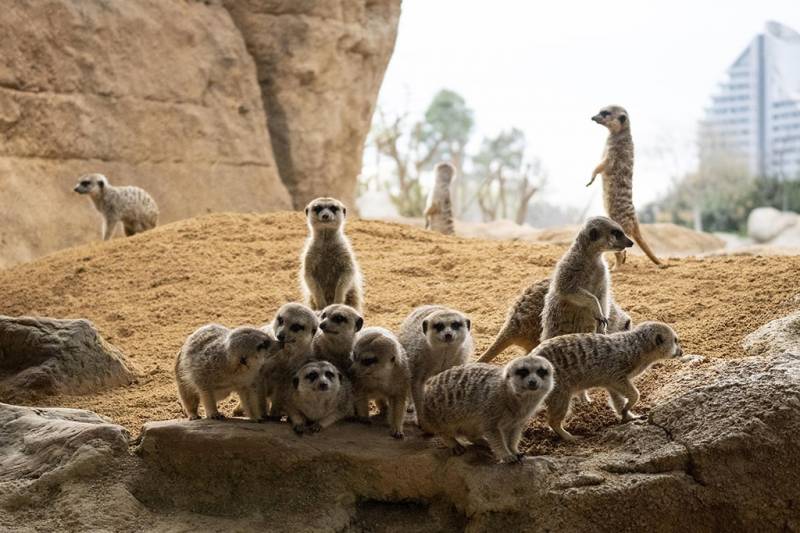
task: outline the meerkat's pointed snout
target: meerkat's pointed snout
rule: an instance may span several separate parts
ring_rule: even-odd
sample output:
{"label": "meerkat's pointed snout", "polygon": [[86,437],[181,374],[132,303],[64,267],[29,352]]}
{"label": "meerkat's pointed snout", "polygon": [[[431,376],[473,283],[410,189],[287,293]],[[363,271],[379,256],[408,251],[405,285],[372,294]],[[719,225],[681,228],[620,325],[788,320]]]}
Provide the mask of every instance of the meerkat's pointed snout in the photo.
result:
{"label": "meerkat's pointed snout", "polygon": [[628,248],[633,247],[634,243],[635,242],[626,236],[625,239],[626,242],[625,247]]}
{"label": "meerkat's pointed snout", "polygon": [[591,120],[597,123],[602,123],[602,118],[599,114],[591,117]]}

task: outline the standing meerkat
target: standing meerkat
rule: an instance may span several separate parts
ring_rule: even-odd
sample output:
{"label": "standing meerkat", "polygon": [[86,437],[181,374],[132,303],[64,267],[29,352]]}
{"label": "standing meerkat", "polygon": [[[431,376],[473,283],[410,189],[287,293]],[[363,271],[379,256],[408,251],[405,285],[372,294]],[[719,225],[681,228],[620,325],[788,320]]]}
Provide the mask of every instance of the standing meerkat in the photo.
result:
{"label": "standing meerkat", "polygon": [[258,380],[262,365],[267,358],[274,353],[275,340],[267,333],[252,327],[227,328],[217,324],[210,324],[200,328],[189,336],[176,357],[175,373],[180,401],[187,416],[192,420],[199,418],[198,408],[201,401],[205,410],[206,418],[219,419],[226,418],[217,410],[217,403],[234,391],[238,394],[247,416],[256,421],[264,415],[253,392],[253,384]]}
{"label": "standing meerkat", "polygon": [[411,393],[417,418],[417,424],[422,428],[424,424],[424,412],[421,412],[424,386],[427,379],[449,368],[467,363],[473,352],[473,342],[471,334],[471,321],[460,312],[438,305],[426,305],[414,309],[401,325],[398,337],[408,357],[411,371]]}
{"label": "standing meerkat", "polygon": [[661,322],[643,322],[632,330],[608,335],[590,334],[576,334],[557,337],[544,342],[531,353],[545,358],[551,362],[556,372],[556,385],[546,401],[548,422],[552,429],[565,440],[575,440],[574,436],[563,428],[563,422],[568,415],[572,396],[587,389],[597,387],[605,388],[609,392],[611,406],[624,422],[639,417],[631,411],[639,399],[639,392],[631,380],[643,372],[658,359],[682,357],[680,341],[671,327]]}
{"label": "standing meerkat", "polygon": [[115,187],[109,184],[108,180],[103,174],[89,174],[81,177],[74,191],[80,194],[87,194],[103,217],[102,240],[110,239],[118,223],[122,222],[126,237],[157,227],[159,212],[156,202],[148,193],[139,187],[131,186],[125,186]]}
{"label": "standing meerkat", "polygon": [[305,209],[309,230],[309,234],[301,254],[300,281],[306,303],[314,310],[321,310],[331,304],[338,303],[346,304],[361,312],[363,300],[362,277],[353,249],[344,232],[346,208],[340,201],[333,198],[316,198]]}
{"label": "standing meerkat", "polygon": [[593,217],[586,221],[570,247],[557,264],[544,300],[544,306],[542,312],[542,325],[541,340],[572,333],[605,333],[609,322],[609,304],[611,300],[611,284],[607,265],[602,253],[609,251],[620,251],[634,244],[625,234],[619,224],[606,217]]}
{"label": "standing meerkat", "polygon": [[[634,152],[629,116],[625,109],[619,106],[609,106],[600,110],[598,114],[592,117],[593,121],[604,126],[609,130],[602,161],[597,165],[587,186],[592,185],[598,174],[603,174],[603,195],[606,212],[610,218],[620,224],[626,233],[631,236],[645,253],[656,265],[663,266],[642,236],[632,199]],[[616,267],[622,266],[626,259],[626,252],[623,250],[616,253]]]}
{"label": "standing meerkat", "polygon": [[396,336],[384,328],[370,327],[365,329],[358,335],[353,351],[353,365],[352,370],[354,391],[356,400],[356,415],[362,418],[369,418],[369,401],[374,400],[385,409],[389,423],[391,436],[398,439],[404,438],[403,425],[411,379],[411,373],[405,351]]}
{"label": "standing meerkat", "polygon": [[[494,341],[479,358],[477,362],[488,363],[492,361],[507,348],[513,345],[519,346],[528,352],[535,348],[540,342],[542,327],[542,321],[541,317],[545,299],[551,280],[547,278],[530,285],[519,296],[509,310],[506,320]],[[631,319],[619,305],[610,296],[608,332],[612,332],[629,330],[632,324]]]}
{"label": "standing meerkat", "polygon": [[349,306],[342,304],[332,304],[323,309],[320,315],[319,332],[312,341],[312,353],[314,358],[318,360],[326,360],[332,363],[343,372],[347,374],[351,368],[353,348],[357,333],[363,328],[363,319],[356,310]]}
{"label": "standing meerkat", "polygon": [[431,431],[444,439],[448,447],[458,456],[465,450],[457,437],[461,437],[475,443],[485,438],[498,461],[509,463],[519,463],[524,455],[518,448],[525,423],[534,415],[554,386],[553,367],[545,358],[529,355],[512,360],[503,367],[479,363],[452,368],[430,379],[425,387],[424,410],[426,424]]}
{"label": "standing meerkat", "polygon": [[452,210],[451,191],[451,187],[452,181],[455,175],[455,167],[449,163],[439,163],[435,168],[435,172],[436,178],[434,186],[428,197],[425,212],[425,228],[445,234],[450,235],[454,234],[454,223]]}
{"label": "standing meerkat", "polygon": [[297,371],[292,379],[292,391],[286,406],[289,419],[295,432],[299,435],[307,432],[314,433],[319,431],[348,416],[352,416],[354,411],[353,402],[352,387],[348,379],[332,364],[326,361],[314,361],[306,364]]}

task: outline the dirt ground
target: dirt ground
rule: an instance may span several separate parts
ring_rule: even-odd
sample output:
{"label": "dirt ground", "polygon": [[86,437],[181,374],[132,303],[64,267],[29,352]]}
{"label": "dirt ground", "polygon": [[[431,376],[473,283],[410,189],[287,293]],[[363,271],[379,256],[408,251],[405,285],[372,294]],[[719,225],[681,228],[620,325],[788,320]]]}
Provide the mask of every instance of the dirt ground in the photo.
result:
{"label": "dirt ground", "polygon": [[[267,215],[218,214],[174,223],[137,236],[65,250],[30,263],[0,271],[1,314],[91,319],[105,338],[120,348],[134,365],[140,378],[135,385],[84,397],[52,397],[44,404],[90,409],[127,427],[135,436],[145,421],[181,417],[173,376],[174,356],[188,334],[201,325],[212,321],[232,326],[268,322],[281,304],[299,298],[297,274],[299,253],[307,230],[301,213],[279,213]],[[396,328],[414,306],[437,302],[459,309],[471,315],[477,356],[490,344],[517,292],[527,284],[547,276],[565,248],[561,246],[446,237],[407,226],[377,221],[350,221],[348,230],[366,279],[365,324]],[[660,271],[641,256],[633,256],[623,270],[613,273],[614,294],[635,321],[660,320],[672,324],[682,339],[685,353],[705,355],[707,361],[694,366],[699,375],[718,358],[742,358],[741,339],[749,332],[800,307],[798,280],[800,256],[776,257],[749,256],[669,259],[669,268]],[[567,428],[580,435],[614,420],[600,393],[594,393],[595,403],[579,408]],[[644,412],[659,392],[681,385],[672,383],[678,361],[657,366],[639,380]],[[555,440],[539,419],[526,435],[538,453],[550,452]],[[507,351],[499,361],[508,360],[515,352]]]}

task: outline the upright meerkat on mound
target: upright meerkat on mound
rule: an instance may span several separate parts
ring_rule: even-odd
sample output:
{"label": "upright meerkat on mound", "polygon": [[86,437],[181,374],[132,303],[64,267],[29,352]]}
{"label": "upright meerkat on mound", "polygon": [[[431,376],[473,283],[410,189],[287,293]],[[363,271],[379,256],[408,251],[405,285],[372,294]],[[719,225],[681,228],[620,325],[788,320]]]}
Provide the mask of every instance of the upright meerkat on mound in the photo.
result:
{"label": "upright meerkat on mound", "polygon": [[107,178],[101,174],[89,174],[81,177],[74,189],[76,193],[88,195],[104,219],[102,233],[104,241],[110,239],[118,223],[122,222],[126,236],[130,236],[153,228],[157,225],[159,212],[156,202],[148,193],[139,187],[131,186],[123,186],[117,187],[110,185]]}
{"label": "upright meerkat on mound", "polygon": [[287,414],[294,430],[298,435],[317,432],[348,416],[352,416],[354,411],[352,388],[348,379],[332,364],[326,361],[314,361],[306,364],[296,372],[292,380],[292,392],[287,403]]}
{"label": "upright meerkat on mound", "polygon": [[524,455],[518,448],[525,424],[535,413],[553,388],[553,367],[546,359],[533,355],[527,355],[513,360],[503,367],[479,363],[452,368],[431,378],[425,387],[424,408],[425,422],[429,430],[443,438],[454,454],[462,454],[464,449],[458,438],[464,438],[474,443],[485,438],[498,461],[509,463],[519,462]]}
{"label": "upright meerkat on mound", "polygon": [[436,178],[434,186],[429,195],[427,201],[427,205],[424,213],[425,217],[425,228],[445,234],[451,235],[454,234],[454,223],[452,210],[451,189],[452,181],[455,175],[455,167],[449,163],[439,163],[435,169]]}
{"label": "upright meerkat on mound", "polygon": [[643,372],[658,359],[682,357],[682,351],[678,337],[669,325],[659,322],[643,322],[630,331],[614,333],[609,335],[589,334],[576,334],[557,337],[544,342],[531,353],[550,361],[555,369],[556,384],[546,403],[549,424],[558,435],[567,440],[576,438],[563,428],[563,422],[568,415],[572,396],[590,388],[601,387],[606,389],[610,396],[610,404],[624,422],[639,417],[631,411],[639,399],[639,393],[631,380]]}
{"label": "upright meerkat on mound", "polygon": [[414,309],[401,326],[398,337],[407,354],[411,371],[411,393],[416,413],[418,426],[424,426],[424,414],[422,410],[423,387],[427,379],[449,368],[467,363],[473,352],[473,342],[471,334],[471,321],[460,312],[438,305],[426,305]]}
{"label": "upright meerkat on mound", "polygon": [[544,300],[544,306],[542,312],[542,325],[541,340],[573,333],[605,333],[609,322],[609,304],[611,300],[610,278],[607,265],[602,253],[609,251],[620,251],[634,244],[625,234],[619,224],[606,217],[593,217],[586,221],[570,247],[557,264]]}
{"label": "upright meerkat on mound", "polygon": [[363,319],[356,310],[349,306],[342,304],[332,304],[323,309],[320,315],[319,332],[312,341],[312,353],[315,359],[328,361],[332,363],[343,372],[347,374],[351,368],[353,347],[357,333],[363,328]]}
{"label": "upright meerkat on mound", "polygon": [[224,399],[232,392],[237,393],[248,417],[254,420],[261,419],[263,413],[255,396],[253,385],[258,380],[262,365],[268,357],[274,354],[275,340],[267,333],[253,327],[240,327],[232,330],[217,324],[210,324],[202,327],[189,336],[176,357],[175,373],[180,401],[187,416],[193,420],[199,418],[198,408],[201,401],[205,410],[206,418],[221,419],[226,418],[217,410],[217,402]]}
{"label": "upright meerkat on mound", "polygon": [[[619,106],[607,106],[591,119],[609,130],[602,160],[594,170],[587,186],[591,186],[598,174],[603,174],[603,195],[606,212],[610,218],[620,224],[626,233],[631,236],[650,259],[657,265],[663,266],[642,236],[632,199],[634,148],[630,127],[630,118],[625,109]],[[616,253],[616,267],[624,264],[627,253],[623,250]]]}
{"label": "upright meerkat on mound", "polygon": [[351,245],[344,232],[346,208],[340,201],[333,198],[316,198],[305,209],[309,230],[309,234],[301,254],[300,283],[307,304],[314,310],[321,310],[331,304],[340,303],[348,305],[361,312],[363,300],[362,276]]}
{"label": "upright meerkat on mound", "polygon": [[353,349],[353,363],[352,372],[357,416],[364,418],[369,417],[369,400],[375,400],[386,411],[392,437],[402,439],[408,393],[411,382],[411,373],[406,353],[396,336],[384,328],[370,326],[359,333]]}
{"label": "upright meerkat on mound", "polygon": [[[494,341],[479,358],[478,362],[487,363],[492,361],[507,348],[513,345],[519,346],[528,352],[535,348],[540,342],[542,327],[542,314],[545,298],[550,285],[550,279],[546,278],[535,283],[526,288],[518,297],[509,310],[506,320]],[[630,318],[625,312],[610,296],[608,332],[612,332],[630,330],[632,323]]]}

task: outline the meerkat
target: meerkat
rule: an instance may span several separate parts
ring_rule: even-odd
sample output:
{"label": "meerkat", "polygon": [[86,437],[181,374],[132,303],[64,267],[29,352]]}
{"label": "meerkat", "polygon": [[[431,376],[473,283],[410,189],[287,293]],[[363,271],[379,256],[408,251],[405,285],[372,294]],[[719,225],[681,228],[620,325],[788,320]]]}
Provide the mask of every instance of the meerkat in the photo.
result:
{"label": "meerkat", "polygon": [[309,234],[301,254],[300,283],[306,302],[313,310],[321,310],[331,304],[340,303],[348,305],[361,312],[363,299],[362,276],[352,247],[344,232],[346,208],[341,202],[333,198],[316,198],[305,209],[309,230]]}
{"label": "meerkat", "polygon": [[[598,174],[603,174],[603,195],[606,212],[611,219],[620,224],[625,232],[632,237],[649,258],[658,266],[663,266],[642,236],[632,198],[634,154],[629,115],[625,109],[619,106],[607,106],[591,119],[609,130],[602,160],[595,168],[587,187],[592,185]],[[616,253],[616,267],[623,265],[626,259],[625,249]]]}
{"label": "meerkat", "polygon": [[466,364],[473,352],[473,340],[471,334],[471,321],[460,312],[438,305],[426,305],[414,309],[401,326],[398,337],[408,357],[411,371],[411,394],[417,418],[417,424],[423,428],[425,414],[421,411],[424,386],[427,379],[451,367]]}
{"label": "meerkat", "polygon": [[631,381],[659,359],[682,357],[683,352],[678,338],[672,327],[660,322],[643,322],[630,331],[620,332],[607,335],[595,334],[576,334],[561,336],[545,341],[530,353],[543,357],[552,363],[556,374],[556,385],[546,401],[548,422],[552,429],[564,440],[574,440],[574,436],[563,428],[563,422],[569,413],[571,396],[589,388],[600,387],[608,391],[612,407],[624,423],[639,417],[632,410],[639,399],[639,392]]}
{"label": "meerkat", "polygon": [[351,367],[353,347],[357,333],[362,329],[364,321],[357,311],[351,307],[343,304],[332,304],[323,309],[320,315],[319,332],[312,341],[312,353],[315,359],[330,361],[347,375]]}
{"label": "meerkat", "polygon": [[319,431],[346,417],[353,415],[354,409],[352,387],[348,379],[332,363],[325,361],[313,361],[304,365],[297,371],[292,379],[292,391],[286,406],[289,419],[295,432],[299,435],[307,432],[314,433]]}
{"label": "meerkat", "polygon": [[81,177],[74,189],[76,193],[89,195],[98,212],[103,216],[102,238],[106,241],[110,239],[118,223],[122,222],[126,237],[157,227],[159,212],[156,202],[148,193],[139,187],[131,186],[112,186],[103,174],[89,174]]}
{"label": "meerkat", "polygon": [[541,317],[542,323],[541,340],[572,333],[605,333],[609,322],[609,304],[611,300],[611,283],[607,265],[602,253],[608,251],[620,251],[634,244],[625,234],[619,224],[606,217],[593,217],[586,221],[570,247],[557,264],[545,297]]}
{"label": "meerkat", "polygon": [[435,167],[436,180],[433,188],[428,197],[425,212],[425,228],[448,235],[454,234],[454,225],[452,209],[451,192],[451,184],[455,174],[455,167],[449,163],[440,163]]}
{"label": "meerkat", "polygon": [[528,355],[513,360],[503,367],[479,363],[452,368],[433,377],[427,382],[424,398],[424,417],[429,430],[443,438],[454,454],[459,455],[465,451],[458,438],[464,438],[474,443],[485,438],[498,461],[506,463],[520,462],[523,456],[518,447],[525,424],[537,411],[554,386],[553,366],[545,358],[533,355]]}
{"label": "meerkat", "polygon": [[411,373],[406,353],[396,336],[384,328],[370,326],[359,333],[353,349],[353,360],[352,375],[355,398],[356,415],[365,420],[369,415],[369,401],[374,400],[386,408],[391,436],[401,440],[404,436],[403,429],[406,407],[411,381]]}
{"label": "meerkat", "polygon": [[[540,343],[542,324],[541,316],[545,299],[551,280],[547,278],[532,284],[521,293],[510,308],[504,324],[492,343],[479,358],[478,362],[489,363],[510,346],[517,345],[528,353]],[[610,296],[608,332],[630,330],[632,323],[630,318],[625,311]]]}
{"label": "meerkat", "polygon": [[200,328],[189,336],[176,357],[175,372],[180,401],[187,416],[192,420],[199,419],[198,408],[202,401],[206,417],[217,420],[226,418],[217,410],[217,403],[234,391],[238,394],[247,416],[257,421],[263,414],[253,393],[253,383],[258,380],[263,362],[274,353],[275,341],[268,333],[252,327],[227,328],[218,324],[210,324]]}

